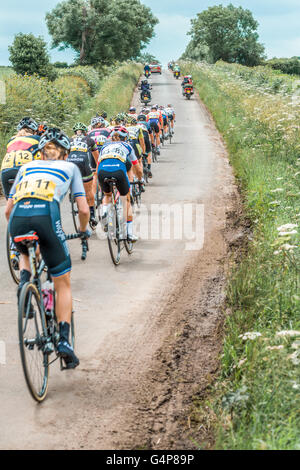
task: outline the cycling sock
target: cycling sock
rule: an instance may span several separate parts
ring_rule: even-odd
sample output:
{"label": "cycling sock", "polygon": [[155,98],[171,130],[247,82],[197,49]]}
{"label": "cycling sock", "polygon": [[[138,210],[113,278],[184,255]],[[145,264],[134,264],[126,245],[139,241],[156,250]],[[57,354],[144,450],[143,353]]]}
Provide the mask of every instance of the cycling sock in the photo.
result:
{"label": "cycling sock", "polygon": [[59,325],[59,330],[60,340],[63,341],[67,341],[69,344],[69,336],[70,328],[70,324],[66,322],[60,322]]}
{"label": "cycling sock", "polygon": [[93,205],[91,208],[90,206],[90,213],[91,217],[94,217],[95,215],[95,209]]}
{"label": "cycling sock", "polygon": [[24,269],[20,272],[20,286],[22,286],[27,282],[29,282],[31,277],[31,273],[28,271]]}
{"label": "cycling sock", "polygon": [[131,221],[129,222],[127,222],[127,235],[129,236],[133,235],[133,222]]}

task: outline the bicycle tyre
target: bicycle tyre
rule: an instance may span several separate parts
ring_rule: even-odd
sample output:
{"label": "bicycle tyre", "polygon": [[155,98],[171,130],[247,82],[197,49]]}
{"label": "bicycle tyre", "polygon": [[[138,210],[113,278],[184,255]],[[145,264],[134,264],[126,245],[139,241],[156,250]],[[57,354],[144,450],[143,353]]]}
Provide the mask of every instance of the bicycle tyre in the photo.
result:
{"label": "bicycle tyre", "polygon": [[9,268],[12,278],[17,285],[19,285],[20,281],[20,270],[16,270],[13,265],[11,255],[11,239],[10,234],[8,229],[7,228],[6,239],[6,247],[7,259]]}
{"label": "bicycle tyre", "polygon": [[131,255],[133,252],[133,243],[128,241],[129,240],[124,240],[124,242],[125,248],[128,254]]}
{"label": "bicycle tyre", "polygon": [[[45,399],[48,390],[49,370],[49,355],[42,351],[46,341],[44,332],[44,328],[46,324],[45,312],[41,310],[40,295],[35,285],[31,283],[26,283],[22,288],[20,295],[18,317],[19,343],[21,357],[21,361],[26,383],[29,391],[34,400],[41,402]],[[40,379],[36,378],[37,374],[32,370],[34,361],[32,358],[35,350],[38,352],[37,362],[36,363],[39,370]],[[34,310],[34,314],[33,318],[29,318],[29,307],[34,297],[38,311]],[[32,326],[35,331],[35,338],[26,338],[26,330],[28,325]],[[31,356],[31,360],[27,361],[29,353]],[[35,383],[37,380],[39,383]]]}
{"label": "bicycle tyre", "polygon": [[[113,217],[108,217],[108,219],[112,221],[108,223],[108,228],[107,237],[110,255],[114,265],[117,266],[120,264],[121,254],[121,243],[119,239],[119,224],[117,214],[115,208],[112,208],[113,212]],[[115,227],[113,227],[113,226],[115,222]],[[116,249],[116,254],[115,252]]]}

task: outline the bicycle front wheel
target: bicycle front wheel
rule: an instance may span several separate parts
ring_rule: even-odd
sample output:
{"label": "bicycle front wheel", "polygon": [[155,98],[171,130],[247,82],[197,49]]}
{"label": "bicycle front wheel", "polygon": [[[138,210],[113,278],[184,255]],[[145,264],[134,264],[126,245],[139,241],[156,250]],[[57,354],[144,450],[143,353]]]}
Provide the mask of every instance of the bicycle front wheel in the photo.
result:
{"label": "bicycle front wheel", "polygon": [[120,226],[115,208],[114,207],[110,210],[113,211],[108,216],[108,228],[107,237],[109,249],[112,260],[115,266],[119,265],[121,256],[121,245],[119,237],[120,231]]}
{"label": "bicycle front wheel", "polygon": [[41,402],[45,399],[48,389],[49,367],[49,356],[46,352],[47,337],[45,334],[45,327],[46,323],[45,314],[40,305],[40,296],[36,286],[30,283],[26,283],[22,288],[19,301],[18,323],[19,335],[19,345],[20,349],[22,366],[27,386],[31,395],[37,402]]}
{"label": "bicycle front wheel", "polygon": [[13,279],[16,284],[18,285],[20,281],[19,257],[19,255],[14,247],[12,239],[8,230],[7,228],[6,243],[6,245],[7,259],[10,272]]}

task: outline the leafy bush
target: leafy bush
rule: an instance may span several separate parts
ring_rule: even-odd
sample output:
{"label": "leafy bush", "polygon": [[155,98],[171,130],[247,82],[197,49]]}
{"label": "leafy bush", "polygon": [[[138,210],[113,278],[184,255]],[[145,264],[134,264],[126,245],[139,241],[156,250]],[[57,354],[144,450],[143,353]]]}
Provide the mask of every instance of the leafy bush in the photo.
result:
{"label": "leafy bush", "polygon": [[300,61],[299,59],[295,57],[296,58],[284,59],[275,59],[267,60],[265,64],[275,70],[278,70],[285,74],[294,75],[300,75]]}

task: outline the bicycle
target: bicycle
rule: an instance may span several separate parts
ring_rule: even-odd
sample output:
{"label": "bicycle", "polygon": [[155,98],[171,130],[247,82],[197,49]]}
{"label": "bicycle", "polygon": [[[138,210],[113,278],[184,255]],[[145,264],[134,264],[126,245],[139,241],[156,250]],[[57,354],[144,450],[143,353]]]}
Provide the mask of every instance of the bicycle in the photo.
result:
{"label": "bicycle", "polygon": [[[13,279],[16,284],[18,285],[20,281],[19,257],[19,254],[16,249],[12,239],[9,232],[8,228],[7,227],[6,240],[6,246],[7,260],[10,272]],[[10,190],[14,183],[14,179],[9,179],[8,182],[10,186]]]}
{"label": "bicycle", "polygon": [[112,204],[109,205],[107,216],[107,223],[104,227],[104,231],[107,232],[107,237],[110,255],[114,265],[120,265],[121,252],[124,247],[129,255],[133,253],[133,243],[127,239],[127,233],[122,233],[128,230],[126,226],[124,227],[123,207],[120,194],[117,188],[117,179],[113,178],[105,178],[104,182],[109,184],[112,195]]}
{"label": "bicycle", "polygon": [[[58,357],[57,350],[59,339],[59,329],[55,312],[55,292],[54,287],[50,290],[45,291],[41,278],[46,266],[43,260],[39,260],[36,255],[36,250],[39,239],[35,232],[31,232],[14,238],[14,242],[24,244],[28,249],[32,277],[31,281],[24,284],[19,295],[18,308],[18,321],[19,343],[22,367],[26,383],[30,393],[34,400],[41,403],[46,397],[48,389],[49,375],[49,366],[59,358],[61,370],[73,368],[72,365],[65,363],[64,359]],[[72,312],[71,327],[71,344],[73,348],[75,343],[74,312]],[[76,239],[81,237],[79,233],[65,237],[67,240]],[[47,269],[47,283],[50,282],[52,286],[51,276]],[[82,249],[84,250],[87,240],[82,240]],[[50,361],[50,356],[55,353],[57,357]]]}
{"label": "bicycle", "polygon": [[[77,205],[76,200],[70,191],[69,196],[69,198],[71,206],[72,217],[74,226],[76,233],[79,233],[80,226],[79,213]],[[102,201],[102,196],[101,189],[99,193],[99,188],[97,184],[97,191],[95,197],[95,202],[96,210]],[[89,220],[89,225],[92,231],[95,231],[97,224],[92,224]]]}

